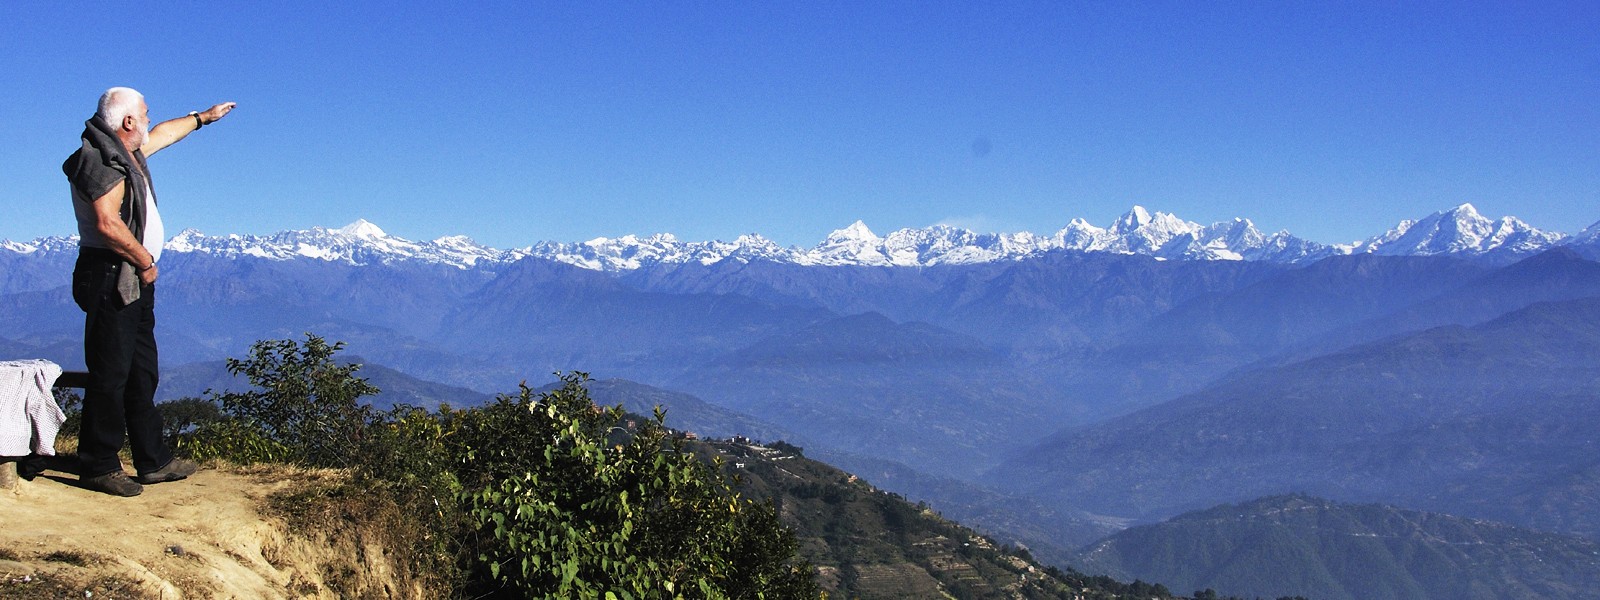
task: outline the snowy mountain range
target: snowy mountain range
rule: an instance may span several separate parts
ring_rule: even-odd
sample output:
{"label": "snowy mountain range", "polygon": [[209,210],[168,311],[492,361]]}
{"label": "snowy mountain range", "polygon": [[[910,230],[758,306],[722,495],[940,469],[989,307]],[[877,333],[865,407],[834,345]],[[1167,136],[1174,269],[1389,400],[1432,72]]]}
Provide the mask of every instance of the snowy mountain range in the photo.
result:
{"label": "snowy mountain range", "polygon": [[[1472,205],[1464,204],[1453,209],[1436,213],[1419,221],[1403,221],[1388,232],[1352,246],[1351,252],[1367,252],[1383,255],[1479,255],[1497,251],[1524,254],[1537,252],[1559,244],[1569,236],[1554,232],[1543,232],[1514,217],[1508,216],[1493,221],[1478,214]],[[1600,233],[1600,223],[1596,223],[1579,236],[1591,238]]]}
{"label": "snowy mountain range", "polygon": [[[1078,218],[1048,237],[1032,233],[979,233],[946,225],[901,229],[880,237],[860,221],[833,232],[813,248],[785,247],[754,233],[731,241],[683,242],[667,232],[646,237],[598,238],[583,242],[542,242],[520,249],[501,250],[480,245],[465,236],[449,236],[422,242],[395,237],[363,219],[339,229],[316,227],[261,236],[247,235],[209,236],[189,228],[167,242],[168,252],[200,252],[226,257],[252,256],[278,260],[304,258],[362,264],[418,261],[467,268],[507,264],[526,257],[538,257],[604,272],[625,272],[652,265],[762,260],[806,266],[926,266],[1020,260],[1054,250],[1145,255],[1164,260],[1232,260],[1302,263],[1344,254],[1485,256],[1519,257],[1564,244],[1600,247],[1600,222],[1574,236],[1539,230],[1509,215],[1494,221],[1479,214],[1469,203],[1414,221],[1403,221],[1385,233],[1352,244],[1328,245],[1302,239],[1283,231],[1265,235],[1249,220],[1240,218],[1207,226],[1136,206],[1103,229]],[[18,253],[71,251],[76,248],[76,237],[46,237],[27,243],[0,241],[0,249]]]}

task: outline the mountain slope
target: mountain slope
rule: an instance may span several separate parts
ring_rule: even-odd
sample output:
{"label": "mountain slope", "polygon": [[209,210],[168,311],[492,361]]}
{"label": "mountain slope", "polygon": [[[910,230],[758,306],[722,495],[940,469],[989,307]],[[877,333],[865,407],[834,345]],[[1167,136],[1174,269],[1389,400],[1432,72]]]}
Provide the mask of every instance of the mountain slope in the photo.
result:
{"label": "mountain slope", "polygon": [[918,317],[988,341],[1027,350],[1080,349],[1099,345],[1187,301],[1204,295],[1229,292],[1291,267],[1271,263],[1226,261],[1213,262],[1166,261],[1144,256],[1055,251],[1024,262],[949,272],[926,316]]}
{"label": "mountain slope", "polygon": [[[832,316],[821,309],[776,305],[742,296],[714,294],[668,294],[635,290],[607,274],[531,257],[506,267],[497,277],[468,296],[444,318],[437,338],[445,350],[539,372],[582,370],[604,378],[621,377],[655,383],[719,353]],[[504,387],[516,384],[516,380],[496,382]]]}
{"label": "mountain slope", "polygon": [[1340,504],[1306,496],[1278,496],[1189,513],[1160,524],[1135,527],[1084,549],[1084,570],[1107,573],[1123,579],[1161,581],[1176,589],[1214,589],[1224,594],[1271,597],[1290,594],[1331,600],[1472,599],[1504,599],[1553,600],[1591,598],[1600,587],[1600,543],[1580,538],[1531,531],[1495,523],[1373,505]]}
{"label": "mountain slope", "polygon": [[1600,222],[1596,222],[1572,237],[1566,240],[1566,245],[1590,260],[1600,261]]}
{"label": "mountain slope", "polygon": [[1489,271],[1485,268],[1463,260],[1438,257],[1384,257],[1368,255],[1330,257],[1298,269],[1284,271],[1227,294],[1201,296],[1159,316],[1129,335],[1123,346],[1160,346],[1181,352],[1188,347],[1219,349],[1262,356],[1334,329],[1378,317],[1457,288]]}
{"label": "mountain slope", "polygon": [[1585,535],[1600,534],[1600,393],[1600,297],[1566,302],[1539,304],[1472,328],[1443,327],[1291,365],[1247,373],[1183,398],[1092,427],[1061,432],[988,474],[990,485],[1018,487],[1046,500],[1105,514],[1151,519],[1213,504],[1294,491],[1352,501],[1377,501]]}
{"label": "mountain slope", "polygon": [[1104,518],[1063,506],[1044,503],[1034,498],[1011,494],[958,479],[930,475],[886,459],[845,453],[819,448],[808,448],[807,453],[819,460],[870,480],[885,489],[933,506],[944,516],[989,533],[1007,544],[1025,546],[1034,557],[1049,564],[1068,565],[1076,559],[1076,549],[1127,527],[1127,521]]}
{"label": "mountain slope", "polygon": [[687,373],[673,385],[717,404],[783,425],[816,444],[853,453],[891,458],[926,472],[945,475],[972,474],[992,463],[996,456],[1025,439],[1051,430],[1057,410],[1042,403],[1033,392],[1043,384],[1006,367],[1000,354],[973,338],[923,323],[896,323],[881,314],[869,313],[828,320],[737,349]]}
{"label": "mountain slope", "polygon": [[1224,373],[1349,325],[1377,317],[1459,286],[1484,272],[1487,268],[1457,259],[1438,257],[1392,257],[1359,255],[1331,257],[1299,268],[1242,276],[1237,286],[1208,286],[1212,292],[1178,297],[1182,302],[1114,336],[1107,336],[1107,347],[1080,355],[1069,355],[1051,364],[1085,396],[1104,398],[1103,405],[1132,409],[1195,391]]}
{"label": "mountain slope", "polygon": [[[1278,364],[1314,356],[1342,348],[1403,333],[1446,325],[1475,325],[1538,302],[1557,301],[1600,296],[1600,262],[1586,259],[1570,247],[1556,247],[1466,281],[1433,297],[1399,306],[1390,313],[1342,326],[1310,339],[1273,360]],[[1430,275],[1419,274],[1419,280]]]}
{"label": "mountain slope", "polygon": [[1126,585],[1107,578],[1095,578],[1042,566],[1025,553],[1000,544],[974,530],[948,520],[924,505],[916,505],[832,466],[806,458],[797,447],[784,443],[762,445],[725,441],[709,441],[694,445],[697,454],[721,459],[723,472],[734,479],[740,492],[748,497],[772,501],[785,525],[793,528],[800,543],[800,554],[818,568],[818,583],[833,597],[872,599],[930,598],[959,598],[1164,599],[1173,597],[1163,587],[1146,584]]}
{"label": "mountain slope", "polygon": [[77,255],[78,245],[75,238],[57,238],[41,238],[30,244],[10,242],[0,242],[0,295],[42,291],[70,285],[71,275]]}

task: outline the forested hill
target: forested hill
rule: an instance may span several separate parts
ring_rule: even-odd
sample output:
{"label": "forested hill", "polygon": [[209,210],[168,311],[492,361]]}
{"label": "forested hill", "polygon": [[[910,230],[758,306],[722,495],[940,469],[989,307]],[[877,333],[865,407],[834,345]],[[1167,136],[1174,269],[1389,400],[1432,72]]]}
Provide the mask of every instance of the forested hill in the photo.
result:
{"label": "forested hill", "polygon": [[1342,504],[1305,496],[1277,496],[1185,514],[1164,523],[1128,529],[1085,549],[1085,570],[1161,581],[1177,589],[1209,588],[1246,597],[1296,594],[1327,600],[1472,599],[1579,599],[1600,597],[1600,544],[1581,538],[1533,531],[1496,523],[1377,505]]}
{"label": "forested hill", "polygon": [[799,538],[801,555],[818,568],[818,582],[831,597],[872,599],[933,598],[1006,598],[1159,599],[1176,598],[1165,586],[1137,582],[1125,584],[1106,577],[1091,577],[1075,571],[1063,571],[1037,563],[1024,549],[1008,547],[957,523],[951,522],[923,504],[915,504],[834,467],[804,457],[802,449],[783,442],[760,444],[743,438],[697,443],[694,449],[707,460],[720,459],[722,471],[736,481],[736,488],[749,497],[770,499],[778,509],[780,518]]}

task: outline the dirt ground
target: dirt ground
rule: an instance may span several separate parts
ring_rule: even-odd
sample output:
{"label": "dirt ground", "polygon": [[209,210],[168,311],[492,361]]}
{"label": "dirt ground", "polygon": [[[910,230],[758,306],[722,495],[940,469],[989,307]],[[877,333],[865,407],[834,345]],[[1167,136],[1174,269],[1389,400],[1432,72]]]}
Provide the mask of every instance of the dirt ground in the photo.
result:
{"label": "dirt ground", "polygon": [[[13,490],[0,489],[0,598],[334,598],[324,579],[383,570],[383,550],[329,542],[327,532],[287,532],[282,520],[262,514],[267,496],[319,474],[289,471],[282,468],[249,470],[213,465],[182,481],[148,485],[138,497],[120,498],[79,488],[76,475],[50,470],[32,481],[19,481]],[[393,583],[380,583],[362,596],[405,596]]]}

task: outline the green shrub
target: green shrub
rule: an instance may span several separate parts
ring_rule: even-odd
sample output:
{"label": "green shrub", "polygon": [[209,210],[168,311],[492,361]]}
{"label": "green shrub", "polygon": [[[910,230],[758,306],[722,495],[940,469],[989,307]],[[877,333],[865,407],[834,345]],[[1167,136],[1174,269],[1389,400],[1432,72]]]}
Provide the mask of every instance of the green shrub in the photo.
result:
{"label": "green shrub", "polygon": [[175,450],[182,455],[198,460],[220,459],[244,465],[266,462],[288,462],[294,454],[287,446],[272,438],[268,432],[245,419],[227,418],[198,427],[193,431],[178,437]]}
{"label": "green shrub", "polygon": [[384,489],[400,504],[419,516],[417,526],[432,529],[430,555],[455,553],[453,538],[462,518],[457,500],[462,488],[452,467],[457,462],[448,441],[453,434],[448,408],[442,408],[440,416],[412,406],[398,406],[381,416],[368,429],[368,437],[359,452],[354,471],[359,485]]}
{"label": "green shrub", "polygon": [[[487,570],[487,578],[527,596],[565,598],[756,597],[817,597],[809,565],[793,558],[796,546],[792,533],[782,527],[770,505],[753,503],[735,494],[714,468],[683,449],[683,440],[668,434],[661,412],[630,429],[619,426],[624,416],[621,407],[597,408],[588,396],[583,373],[562,376],[563,387],[535,398],[525,386],[517,398],[503,398],[482,413],[471,416],[462,456],[477,464],[465,468],[475,476],[464,481],[488,481],[488,485],[464,492],[461,498],[477,536],[473,544],[479,567]],[[492,432],[520,430],[517,444],[502,446]]]}

